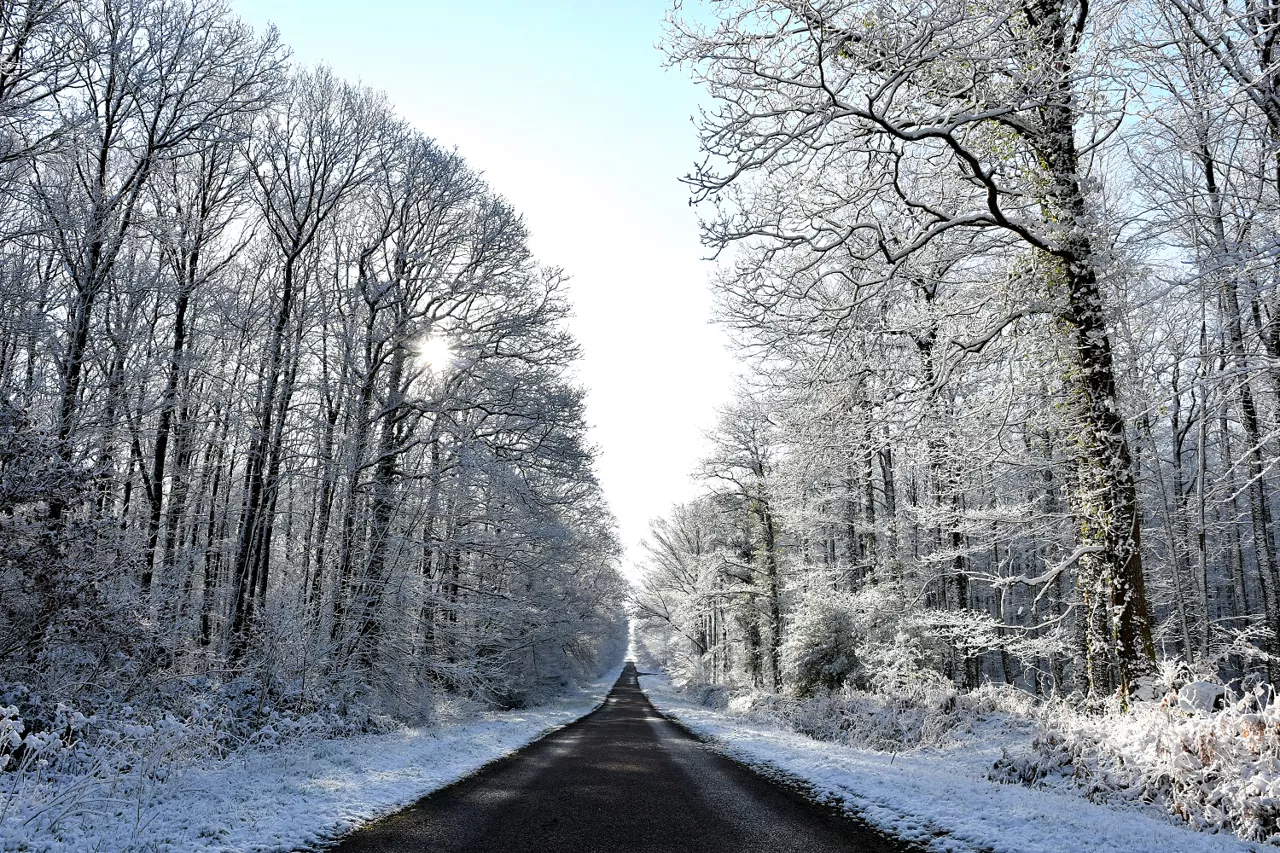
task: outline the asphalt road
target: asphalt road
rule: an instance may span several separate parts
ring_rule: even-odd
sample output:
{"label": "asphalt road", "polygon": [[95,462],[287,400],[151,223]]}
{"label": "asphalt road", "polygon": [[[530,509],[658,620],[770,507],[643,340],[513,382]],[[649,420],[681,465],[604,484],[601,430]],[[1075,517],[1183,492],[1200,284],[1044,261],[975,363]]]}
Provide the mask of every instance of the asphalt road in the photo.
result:
{"label": "asphalt road", "polygon": [[648,853],[747,853],[754,851],[897,853],[909,849],[813,803],[716,753],[658,714],[640,689],[634,665],[629,663],[602,707],[581,720],[398,813],[356,832],[335,848],[342,853],[385,853],[483,851],[522,853],[641,851]]}

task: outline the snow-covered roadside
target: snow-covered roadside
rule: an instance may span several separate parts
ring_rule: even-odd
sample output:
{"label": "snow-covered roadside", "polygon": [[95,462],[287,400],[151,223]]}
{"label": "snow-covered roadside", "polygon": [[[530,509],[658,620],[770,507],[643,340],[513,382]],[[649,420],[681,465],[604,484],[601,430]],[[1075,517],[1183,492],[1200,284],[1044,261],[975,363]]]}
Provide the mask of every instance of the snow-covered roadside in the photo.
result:
{"label": "snow-covered roadside", "polygon": [[1197,833],[1155,812],[1122,811],[1095,804],[1069,792],[1033,789],[990,782],[985,776],[1009,740],[995,731],[978,732],[948,748],[931,748],[895,755],[851,748],[751,722],[699,705],[673,689],[664,676],[643,675],[641,685],[656,707],[741,762],[803,781],[820,798],[839,803],[870,824],[899,837],[920,842],[935,851],[991,851],[995,853],[1076,853],[1080,851],[1150,851],[1154,853],[1235,853],[1265,849],[1228,836]]}
{"label": "snow-covered roadside", "polygon": [[486,714],[478,719],[450,725],[331,740],[294,742],[268,751],[250,751],[174,774],[151,790],[146,802],[97,803],[48,825],[38,818],[24,823],[21,810],[13,810],[0,827],[0,848],[7,853],[66,853],[90,850],[117,853],[136,850],[205,853],[238,851],[288,851],[324,844],[371,820],[393,812],[574,721],[598,707],[620,674],[620,667],[598,681],[575,690],[553,703],[526,710]]}

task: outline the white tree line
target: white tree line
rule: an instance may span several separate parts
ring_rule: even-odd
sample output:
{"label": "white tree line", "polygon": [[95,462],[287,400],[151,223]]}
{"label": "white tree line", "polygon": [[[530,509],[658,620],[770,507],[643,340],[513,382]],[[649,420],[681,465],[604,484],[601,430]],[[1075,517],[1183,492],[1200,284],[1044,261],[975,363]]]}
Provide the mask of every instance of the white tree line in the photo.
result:
{"label": "white tree line", "polygon": [[882,3],[859,0],[723,0],[706,20],[675,7],[665,48],[714,98],[698,122],[705,162],[686,178],[703,214],[704,242],[720,257],[719,311],[749,367],[746,383],[712,435],[717,448],[704,465],[709,494],[655,523],[639,608],[679,666],[699,681],[796,688],[888,685],[933,672],[964,688],[995,680],[1043,693],[1128,697],[1160,659],[1181,659],[1218,676],[1274,679],[1280,609],[1275,523],[1280,314],[1275,262],[1280,194],[1280,110],[1276,110],[1280,6],[1269,2],[1003,0]]}
{"label": "white tree line", "polygon": [[579,351],[566,329],[565,275],[533,258],[523,220],[466,162],[399,118],[382,95],[319,68],[296,67],[273,31],[255,33],[218,0],[18,0],[0,5],[0,676],[6,696],[41,696],[86,707],[158,701],[157,684],[252,684],[263,704],[305,708],[356,702],[406,716],[421,712],[442,692],[513,704],[596,669],[620,631],[618,550],[585,435],[582,394],[568,372]]}

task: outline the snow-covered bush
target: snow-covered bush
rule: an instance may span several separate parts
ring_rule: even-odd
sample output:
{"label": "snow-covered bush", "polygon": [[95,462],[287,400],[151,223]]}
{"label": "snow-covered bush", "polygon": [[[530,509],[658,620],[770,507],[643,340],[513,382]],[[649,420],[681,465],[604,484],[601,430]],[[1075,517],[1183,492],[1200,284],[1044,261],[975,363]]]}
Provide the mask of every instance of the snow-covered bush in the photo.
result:
{"label": "snow-covered bush", "polygon": [[808,697],[790,697],[758,689],[717,685],[686,688],[686,694],[701,705],[760,723],[791,729],[811,737],[857,747],[893,752],[944,743],[952,729],[969,717],[979,699],[959,696],[949,684],[940,680],[927,685],[921,681],[912,690],[893,695],[865,691],[849,686],[836,690],[818,689]]}
{"label": "snow-covered bush", "polygon": [[32,836],[58,840],[64,820],[74,815],[93,814],[93,820],[140,828],[152,802],[163,793],[163,785],[197,763],[231,754],[275,748],[287,742],[384,730],[396,724],[371,705],[342,711],[335,705],[300,709],[286,691],[263,695],[258,681],[246,677],[219,684],[207,678],[173,678],[147,697],[146,706],[98,700],[98,708],[87,713],[64,702],[49,702],[23,684],[0,685],[0,850],[25,851]]}
{"label": "snow-covered bush", "polygon": [[800,697],[810,696],[819,689],[831,690],[839,688],[860,670],[856,649],[856,627],[851,596],[829,593],[807,595],[794,610],[786,638],[781,647],[783,672],[787,682]]}
{"label": "snow-covered bush", "polygon": [[1099,802],[1126,800],[1158,803],[1199,830],[1230,832],[1249,841],[1280,843],[1280,707],[1273,700],[1271,686],[1261,683],[1246,691],[1222,690],[1226,700],[1220,708],[1187,699],[1212,692],[1213,682],[1195,681],[1174,685],[1159,701],[1140,702],[1127,713],[1116,708],[1104,713],[1085,713],[1058,702],[1033,709],[1038,731],[1027,749],[1006,752],[989,773],[993,780],[1037,787],[1067,785],[1080,789],[1086,797]]}
{"label": "snow-covered bush", "polygon": [[43,836],[54,842],[59,836],[61,821],[71,814],[93,809],[104,820],[137,823],[161,784],[212,749],[217,733],[208,722],[181,721],[169,714],[152,717],[125,704],[110,714],[86,714],[60,702],[42,722],[24,719],[14,704],[0,707],[0,810],[0,850],[27,850],[22,839]]}
{"label": "snow-covered bush", "polygon": [[906,605],[900,585],[886,582],[866,585],[855,594],[834,598],[846,603],[851,622],[853,648],[859,664],[849,683],[862,690],[892,696],[931,694],[939,689],[950,690],[949,682],[941,676],[942,649],[937,640],[920,621],[920,615]]}
{"label": "snow-covered bush", "polygon": [[835,741],[847,745],[890,752],[942,743],[961,718],[957,713],[954,690],[941,685],[937,690],[923,691],[915,695],[886,695],[848,689],[836,692],[821,693],[788,709],[785,719],[797,731],[819,739]]}

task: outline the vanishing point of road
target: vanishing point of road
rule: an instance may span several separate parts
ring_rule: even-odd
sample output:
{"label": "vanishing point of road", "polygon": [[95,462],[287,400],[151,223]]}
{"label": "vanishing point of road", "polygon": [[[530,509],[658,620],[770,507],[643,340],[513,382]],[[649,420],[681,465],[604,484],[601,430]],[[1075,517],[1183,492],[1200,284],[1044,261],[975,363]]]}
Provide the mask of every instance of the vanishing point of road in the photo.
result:
{"label": "vanishing point of road", "polygon": [[640,689],[634,665],[629,663],[603,705],[595,712],[473,775],[351,835],[335,848],[338,853],[455,853],[482,851],[509,853],[606,853],[619,850],[658,853],[748,853],[759,851],[898,853],[910,849],[764,778],[712,750],[660,715]]}

